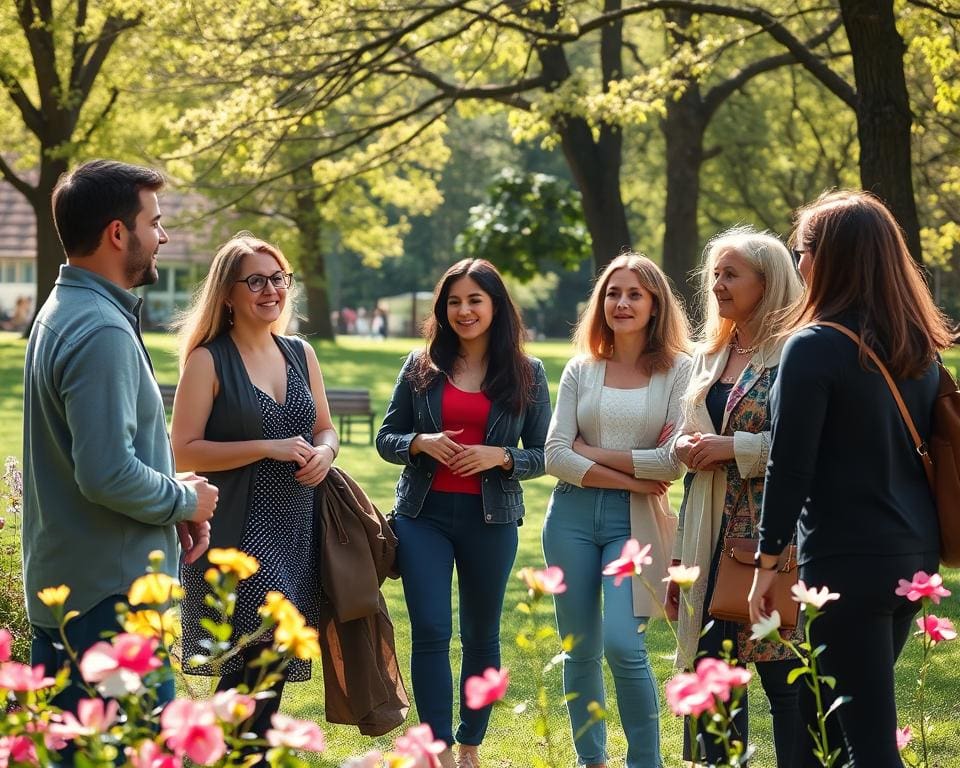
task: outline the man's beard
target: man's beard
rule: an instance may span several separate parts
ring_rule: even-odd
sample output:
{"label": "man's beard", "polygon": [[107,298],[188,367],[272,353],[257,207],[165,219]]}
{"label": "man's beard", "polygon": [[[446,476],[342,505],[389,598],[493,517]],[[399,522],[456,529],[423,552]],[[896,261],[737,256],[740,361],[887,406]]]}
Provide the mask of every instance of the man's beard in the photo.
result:
{"label": "man's beard", "polygon": [[129,246],[125,266],[125,274],[129,285],[133,288],[155,284],[158,279],[158,272],[152,262],[153,254],[149,254],[144,251],[142,244],[135,232],[130,231]]}

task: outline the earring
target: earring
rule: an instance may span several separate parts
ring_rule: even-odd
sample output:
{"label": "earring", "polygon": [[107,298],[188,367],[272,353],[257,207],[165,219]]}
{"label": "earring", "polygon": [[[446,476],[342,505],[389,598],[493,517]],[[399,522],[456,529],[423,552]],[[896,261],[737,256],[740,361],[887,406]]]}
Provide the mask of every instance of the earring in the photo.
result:
{"label": "earring", "polygon": [[228,324],[232,327],[234,324],[234,320],[233,309],[232,305],[226,305],[227,312],[227,316]]}

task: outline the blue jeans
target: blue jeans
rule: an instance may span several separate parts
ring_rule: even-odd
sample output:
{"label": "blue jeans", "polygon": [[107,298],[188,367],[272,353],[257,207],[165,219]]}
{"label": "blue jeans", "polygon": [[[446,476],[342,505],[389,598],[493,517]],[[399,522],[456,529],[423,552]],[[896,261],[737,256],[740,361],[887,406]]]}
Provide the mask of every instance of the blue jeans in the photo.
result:
{"label": "blue jeans", "polygon": [[480,495],[429,492],[418,517],[396,516],[395,529],[399,542],[397,558],[412,629],[411,676],[419,719],[430,725],[435,737],[450,745],[455,741],[452,726],[453,688],[449,652],[452,629],[451,589],[454,566],[458,574],[460,635],[463,650],[460,679],[460,723],[456,733],[456,742],[476,746],[484,740],[491,709],[468,710],[463,697],[463,684],[469,676],[481,675],[487,667],[500,668],[500,622],[504,595],[518,546],[517,523],[486,524]]}
{"label": "blue jeans", "polygon": [[594,702],[606,706],[601,658],[605,657],[614,677],[618,708],[628,744],[626,768],[657,768],[661,765],[657,684],[647,655],[644,630],[649,618],[634,616],[630,579],[615,587],[612,577],[602,577],[602,567],[619,556],[630,535],[630,498],[626,491],[580,488],[561,482],[551,496],[543,531],[543,546],[546,563],[563,568],[567,591],[554,597],[560,637],[573,636],[575,642],[564,663],[564,690],[569,697],[568,708],[579,763],[590,764],[606,762],[606,726],[604,720],[590,725],[589,703]]}

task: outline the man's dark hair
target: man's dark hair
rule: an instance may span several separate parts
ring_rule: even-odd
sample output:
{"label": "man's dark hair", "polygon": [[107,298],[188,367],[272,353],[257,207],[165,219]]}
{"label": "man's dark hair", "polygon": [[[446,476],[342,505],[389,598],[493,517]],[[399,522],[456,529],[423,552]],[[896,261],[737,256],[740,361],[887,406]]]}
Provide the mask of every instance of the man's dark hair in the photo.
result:
{"label": "man's dark hair", "polygon": [[56,228],[65,252],[72,257],[87,256],[94,252],[99,245],[104,230],[111,221],[120,220],[131,232],[135,227],[136,217],[141,209],[139,194],[142,188],[156,192],[164,186],[164,179],[160,172],[149,168],[108,160],[95,160],[83,164],[60,178],[53,192],[52,205]]}

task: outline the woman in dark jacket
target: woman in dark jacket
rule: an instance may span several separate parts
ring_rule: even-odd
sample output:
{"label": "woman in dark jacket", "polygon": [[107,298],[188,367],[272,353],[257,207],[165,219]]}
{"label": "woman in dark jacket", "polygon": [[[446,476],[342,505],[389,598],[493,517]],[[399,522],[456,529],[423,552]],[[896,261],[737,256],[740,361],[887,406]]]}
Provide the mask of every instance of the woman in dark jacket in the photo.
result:
{"label": "woman in dark jacket", "polygon": [[[500,665],[499,627],[504,594],[517,549],[519,522],[525,512],[520,481],[544,474],[544,441],[550,419],[549,393],[542,363],[523,354],[524,329],[519,314],[494,266],[483,259],[464,259],[448,269],[435,289],[434,312],[425,325],[426,351],[410,353],[402,369],[376,442],[381,457],[404,467],[397,488],[395,529],[399,540],[398,563],[412,626],[412,681],[420,720],[429,724],[437,738],[452,746],[453,683],[448,651],[452,632],[451,588],[454,565],[458,574],[460,629],[463,651],[460,680],[460,724],[455,737],[460,746],[456,763],[467,768],[478,766],[477,749],[486,731],[491,709],[469,710],[462,699],[465,679]],[[443,766],[455,764],[450,748],[439,757]]]}
{"label": "woman in dark jacket", "polygon": [[[828,720],[828,747],[844,749],[836,764],[868,768],[902,768],[894,737],[897,724],[893,668],[908,636],[919,605],[895,594],[899,578],[911,579],[918,569],[933,573],[938,567],[939,532],[935,509],[925,474],[897,406],[881,374],[868,361],[864,348],[871,347],[892,374],[922,438],[930,436],[932,407],[938,387],[937,353],[953,343],[952,331],[932,299],[920,269],[911,258],[895,220],[879,200],[867,193],[845,191],[828,194],[799,212],[795,237],[799,269],[810,287],[794,333],[785,346],[772,396],[772,435],[760,523],[760,541],[750,607],[754,623],[765,614],[765,598],[773,579],[777,558],[798,527],[800,577],[808,587],[826,587],[840,595],[811,626],[813,645],[827,647],[819,659],[822,673],[837,678],[825,707],[837,696],[850,697]],[[816,712],[812,694],[801,684],[801,713],[816,730]],[[860,348],[838,330],[819,324],[828,320],[843,325],[860,335]],[[810,739],[804,735],[801,766],[817,766]]]}

